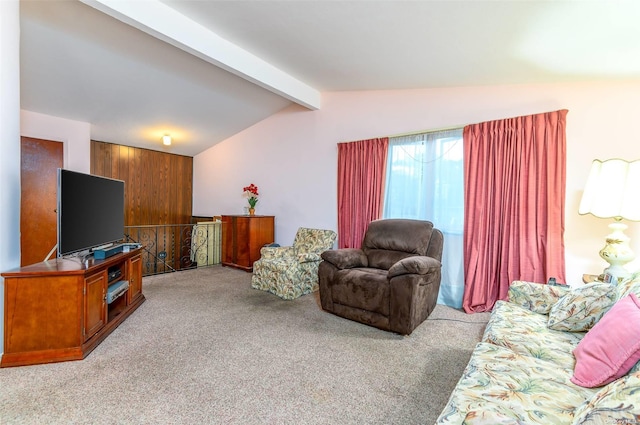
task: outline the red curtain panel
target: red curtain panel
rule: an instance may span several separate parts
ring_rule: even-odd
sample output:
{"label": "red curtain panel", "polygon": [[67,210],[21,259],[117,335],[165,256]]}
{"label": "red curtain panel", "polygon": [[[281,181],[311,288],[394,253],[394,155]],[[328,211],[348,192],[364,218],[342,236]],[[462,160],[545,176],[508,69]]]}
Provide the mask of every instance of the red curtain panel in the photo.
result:
{"label": "red curtain panel", "polygon": [[379,219],[381,215],[386,163],[388,148],[388,138],[378,138],[338,144],[338,248],[360,248],[368,224],[373,220]]}
{"label": "red curtain panel", "polygon": [[552,276],[561,282],[565,282],[564,224],[566,166],[566,110],[474,124],[464,127],[464,169],[465,193],[464,260],[465,285],[462,308],[468,313],[490,311],[497,300],[506,298],[509,285],[514,280],[545,282]]}

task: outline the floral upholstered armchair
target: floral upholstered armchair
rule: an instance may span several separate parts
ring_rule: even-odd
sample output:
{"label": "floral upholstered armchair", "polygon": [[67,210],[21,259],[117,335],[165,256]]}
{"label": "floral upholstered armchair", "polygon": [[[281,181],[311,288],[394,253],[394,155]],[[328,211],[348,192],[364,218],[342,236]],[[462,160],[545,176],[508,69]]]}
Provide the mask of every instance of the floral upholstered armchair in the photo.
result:
{"label": "floral upholstered armchair", "polygon": [[334,231],[308,228],[299,228],[297,232],[292,246],[278,247],[262,247],[261,252],[261,258],[253,264],[252,288],[270,292],[286,300],[291,300],[318,290],[318,266],[321,260],[320,253],[332,248],[337,236]]}

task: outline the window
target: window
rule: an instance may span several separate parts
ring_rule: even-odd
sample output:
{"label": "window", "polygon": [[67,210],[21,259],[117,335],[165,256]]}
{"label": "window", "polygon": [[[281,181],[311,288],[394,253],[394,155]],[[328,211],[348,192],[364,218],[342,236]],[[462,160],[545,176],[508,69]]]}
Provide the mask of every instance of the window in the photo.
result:
{"label": "window", "polygon": [[464,209],[463,128],[439,131],[389,138],[389,148],[383,212],[383,218],[404,218],[428,220],[444,233],[445,240],[443,254],[442,280],[438,302],[457,308],[461,308],[464,284],[463,265],[463,238]]}

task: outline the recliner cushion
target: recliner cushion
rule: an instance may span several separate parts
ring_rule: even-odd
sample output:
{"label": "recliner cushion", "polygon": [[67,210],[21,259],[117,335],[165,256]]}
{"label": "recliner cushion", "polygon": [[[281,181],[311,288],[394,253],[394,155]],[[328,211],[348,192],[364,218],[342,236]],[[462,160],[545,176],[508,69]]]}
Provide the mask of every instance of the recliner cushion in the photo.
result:
{"label": "recliner cushion", "polygon": [[336,303],[364,310],[375,312],[385,316],[389,316],[389,284],[386,271],[382,270],[367,268],[338,270],[335,275],[333,282],[339,282],[339,284],[331,285],[332,300]]}
{"label": "recliner cushion", "polygon": [[412,256],[415,256],[415,254],[408,254],[407,252],[384,250],[375,249],[371,250],[371,249],[367,251],[367,260],[369,267],[385,270],[388,270],[395,264],[399,261]]}
{"label": "recliner cushion", "polygon": [[398,261],[409,256],[416,255],[426,256],[433,228],[433,224],[427,221],[404,219],[386,219],[370,222],[361,247],[368,259],[369,267],[373,267],[387,270]]}

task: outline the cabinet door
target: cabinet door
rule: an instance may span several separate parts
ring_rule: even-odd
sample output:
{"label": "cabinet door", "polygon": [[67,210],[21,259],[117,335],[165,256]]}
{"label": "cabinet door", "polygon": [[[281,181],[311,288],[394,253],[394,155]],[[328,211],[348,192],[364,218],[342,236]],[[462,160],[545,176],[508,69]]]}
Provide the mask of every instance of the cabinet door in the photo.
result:
{"label": "cabinet door", "polygon": [[133,256],[129,261],[128,269],[129,271],[129,276],[128,303],[130,304],[136,299],[141,296],[142,292],[142,266],[141,255]]}
{"label": "cabinet door", "polygon": [[259,260],[261,255],[260,252],[263,246],[274,242],[274,216],[264,216],[262,217],[257,217],[251,221],[250,229],[247,235],[247,244],[248,254],[247,265],[252,268],[255,261]]}
{"label": "cabinet door", "polygon": [[107,312],[106,304],[107,272],[103,272],[95,274],[86,278],[84,285],[84,317],[83,334],[85,342],[90,338],[106,324]]}
{"label": "cabinet door", "polygon": [[234,262],[235,264],[244,268],[248,268],[252,267],[251,256],[250,235],[252,227],[252,219],[248,216],[244,217],[238,217],[236,220],[234,232],[235,232],[235,255]]}
{"label": "cabinet door", "polygon": [[222,215],[222,263],[226,265],[235,264],[235,243],[236,239],[235,230],[235,217]]}

